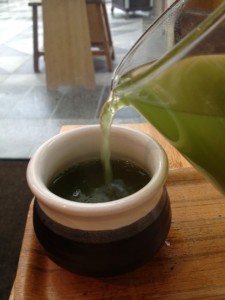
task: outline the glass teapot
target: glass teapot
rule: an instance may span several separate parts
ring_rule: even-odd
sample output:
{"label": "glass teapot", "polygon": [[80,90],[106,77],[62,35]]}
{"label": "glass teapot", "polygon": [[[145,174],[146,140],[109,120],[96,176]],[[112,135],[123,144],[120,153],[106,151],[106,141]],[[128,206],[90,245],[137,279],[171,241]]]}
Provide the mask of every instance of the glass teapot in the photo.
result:
{"label": "glass teapot", "polygon": [[152,24],[124,58],[114,73],[112,81],[112,91],[110,99],[105,103],[101,113],[101,122],[108,123],[109,128],[116,111],[124,107],[132,106],[144,116],[158,131],[162,133],[175,148],[198,169],[203,172],[220,191],[225,195],[225,0],[177,0]]}

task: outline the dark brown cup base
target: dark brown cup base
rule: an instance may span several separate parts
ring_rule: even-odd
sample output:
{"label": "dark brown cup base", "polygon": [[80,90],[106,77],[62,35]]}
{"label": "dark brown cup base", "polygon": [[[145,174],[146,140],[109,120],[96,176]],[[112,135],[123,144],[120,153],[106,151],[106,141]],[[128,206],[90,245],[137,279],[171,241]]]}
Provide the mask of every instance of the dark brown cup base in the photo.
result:
{"label": "dark brown cup base", "polygon": [[79,242],[65,237],[52,231],[42,220],[43,218],[42,214],[44,214],[35,200],[33,219],[34,229],[37,237],[50,259],[63,268],[78,274],[82,275],[98,277],[109,276],[125,273],[132,270],[148,261],[158,251],[165,241],[169,231],[171,223],[171,212],[170,201],[165,187],[161,200],[162,199],[164,204],[160,212],[154,221],[142,231],[135,235],[125,239],[112,242],[94,243],[93,242],[89,243]]}

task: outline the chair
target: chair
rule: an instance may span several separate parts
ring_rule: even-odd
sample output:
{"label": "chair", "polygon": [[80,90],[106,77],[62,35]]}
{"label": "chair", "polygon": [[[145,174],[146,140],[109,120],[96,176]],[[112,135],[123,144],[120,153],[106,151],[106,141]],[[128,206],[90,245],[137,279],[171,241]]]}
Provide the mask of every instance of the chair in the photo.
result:
{"label": "chair", "polygon": [[91,41],[92,53],[94,55],[102,55],[106,56],[108,69],[111,73],[112,69],[112,61],[115,57],[111,34],[108,19],[104,0],[86,0],[87,8],[87,12],[89,24],[90,37]]}
{"label": "chair", "polygon": [[[106,11],[105,2],[104,0],[86,0],[87,11],[89,26],[91,45],[92,55],[105,55],[107,60],[108,69],[111,73],[112,69],[112,61],[115,57],[113,45],[111,35],[109,24]],[[31,1],[27,4],[32,8],[33,36],[33,60],[34,70],[36,73],[39,72],[39,57],[44,55],[44,52],[39,50],[38,35],[38,7],[42,7],[42,2],[35,1]]]}

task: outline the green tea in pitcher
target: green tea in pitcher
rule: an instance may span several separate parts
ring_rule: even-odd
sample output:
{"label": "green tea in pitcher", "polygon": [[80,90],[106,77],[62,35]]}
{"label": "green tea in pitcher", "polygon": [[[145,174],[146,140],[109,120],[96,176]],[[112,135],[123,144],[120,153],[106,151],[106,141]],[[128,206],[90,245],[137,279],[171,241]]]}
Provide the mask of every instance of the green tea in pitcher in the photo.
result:
{"label": "green tea in pitcher", "polygon": [[104,173],[102,163],[100,159],[96,160],[92,160],[79,163],[62,173],[57,175],[49,185],[49,189],[55,194],[65,199],[78,202],[95,203],[106,202],[126,197],[136,192],[145,186],[150,181],[150,176],[142,168],[131,162],[120,160],[112,160],[112,180],[109,187],[105,182]]}
{"label": "green tea in pitcher", "polygon": [[113,117],[117,110],[123,107],[131,106],[138,110],[141,114],[165,136],[172,145],[176,148],[195,166],[205,173],[224,194],[225,192],[225,55],[202,55],[189,57],[174,63],[169,67],[151,77],[146,75],[150,66],[145,66],[145,71],[143,71],[143,67],[135,70],[123,76],[118,84],[114,89],[111,101],[108,101],[103,108],[101,117],[103,123],[111,122],[109,115]]}

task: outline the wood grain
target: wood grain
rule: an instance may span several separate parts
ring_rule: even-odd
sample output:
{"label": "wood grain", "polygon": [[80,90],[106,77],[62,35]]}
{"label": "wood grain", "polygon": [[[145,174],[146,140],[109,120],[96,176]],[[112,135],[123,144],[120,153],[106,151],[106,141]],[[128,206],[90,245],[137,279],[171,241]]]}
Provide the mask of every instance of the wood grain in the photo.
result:
{"label": "wood grain", "polygon": [[[17,274],[10,300],[70,300],[147,300],[151,299],[158,300],[181,300],[200,299],[214,300],[225,299],[225,198],[192,167],[186,167],[186,163],[173,148],[167,147],[166,142],[156,135],[148,123],[124,125],[152,134],[161,141],[162,145],[167,149],[167,154],[173,168],[170,169],[166,185],[170,197],[172,210],[172,223],[167,241],[154,258],[142,267],[123,275],[106,278],[94,278],[79,276],[62,269],[48,259],[34,234],[32,220],[32,203],[29,212],[19,261]],[[70,130],[78,126],[64,126],[61,131]]]}
{"label": "wood grain", "polygon": [[166,185],[171,199],[173,219],[167,242],[150,262],[135,271],[122,275],[109,278],[93,278],[78,276],[62,269],[47,258],[44,251],[36,239],[33,229],[32,220],[32,204],[29,211],[17,274],[14,286],[14,294],[12,299],[21,300],[49,299],[53,300],[82,299],[90,300],[111,299],[152,299],[169,300],[180,299],[224,299],[225,289],[225,199],[192,168],[171,169]]}
{"label": "wood grain", "polygon": [[54,88],[63,85],[73,85],[82,86],[88,88],[95,88],[95,80],[90,38],[89,34],[89,30],[85,0],[43,0],[43,15],[44,37],[44,43],[47,83],[49,88]]}
{"label": "wood grain", "polygon": [[194,9],[210,10],[210,11],[214,9],[224,1],[225,0],[188,0],[187,3],[186,7]]}

